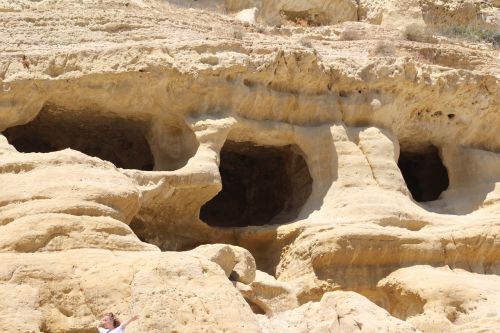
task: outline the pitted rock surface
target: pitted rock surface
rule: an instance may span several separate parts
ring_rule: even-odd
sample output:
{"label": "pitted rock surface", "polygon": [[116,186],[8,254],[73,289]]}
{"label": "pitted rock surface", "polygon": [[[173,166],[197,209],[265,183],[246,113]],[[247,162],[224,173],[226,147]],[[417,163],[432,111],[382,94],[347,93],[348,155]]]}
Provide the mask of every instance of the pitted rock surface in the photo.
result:
{"label": "pitted rock surface", "polygon": [[[499,326],[500,220],[500,63],[499,43],[500,11],[498,1],[232,0],[165,1],[155,0],[0,0],[0,327],[1,332],[94,332],[103,313],[113,311],[123,319],[137,312],[141,319],[127,327],[127,332],[420,332],[493,332]],[[24,318],[13,325],[12,316]]]}

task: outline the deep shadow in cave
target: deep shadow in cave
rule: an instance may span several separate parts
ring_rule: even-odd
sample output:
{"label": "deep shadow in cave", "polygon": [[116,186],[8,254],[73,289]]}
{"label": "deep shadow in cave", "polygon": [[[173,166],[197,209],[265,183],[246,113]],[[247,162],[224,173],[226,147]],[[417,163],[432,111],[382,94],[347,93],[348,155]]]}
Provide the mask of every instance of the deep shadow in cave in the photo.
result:
{"label": "deep shadow in cave", "polygon": [[271,146],[258,146],[249,142],[239,142],[227,141],[221,151],[220,156],[220,172],[222,180],[222,190],[210,201],[203,206],[200,212],[200,218],[207,223],[214,226],[231,227],[242,227],[252,225],[263,225],[289,222],[295,218],[310,195],[312,190],[312,180],[306,163],[298,147],[290,145],[281,147]]}
{"label": "deep shadow in cave", "polygon": [[144,135],[145,127],[144,122],[134,121],[118,117],[114,115],[100,115],[89,112],[72,112],[51,106],[45,106],[34,120],[26,124],[8,128],[2,133],[19,152],[30,153],[36,152],[41,153],[51,152],[70,148],[95,157],[112,162],[116,166],[121,168],[145,170],[152,170],[154,165],[154,159],[147,141]]}
{"label": "deep shadow in cave", "polygon": [[432,201],[438,199],[442,192],[448,188],[449,184],[449,180],[447,170],[443,164],[439,155],[438,149],[434,146],[430,146],[419,152],[407,152],[402,150],[399,158],[398,165],[401,171],[405,181],[414,199],[419,202]]}

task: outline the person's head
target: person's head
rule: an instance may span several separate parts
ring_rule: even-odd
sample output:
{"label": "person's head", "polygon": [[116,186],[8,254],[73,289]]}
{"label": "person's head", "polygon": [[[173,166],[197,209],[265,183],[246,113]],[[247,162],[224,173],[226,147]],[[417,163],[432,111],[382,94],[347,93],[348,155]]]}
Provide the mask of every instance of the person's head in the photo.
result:
{"label": "person's head", "polygon": [[120,321],[117,319],[113,313],[108,313],[104,315],[102,321],[104,328],[108,329],[112,329],[117,327],[120,325]]}

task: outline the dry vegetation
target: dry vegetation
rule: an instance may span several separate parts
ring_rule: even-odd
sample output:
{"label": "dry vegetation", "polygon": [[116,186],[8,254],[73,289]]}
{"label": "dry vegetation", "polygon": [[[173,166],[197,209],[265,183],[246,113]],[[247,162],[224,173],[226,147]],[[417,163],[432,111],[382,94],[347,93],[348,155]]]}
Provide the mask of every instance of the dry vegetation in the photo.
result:
{"label": "dry vegetation", "polygon": [[490,25],[480,22],[476,22],[466,26],[459,26],[441,27],[435,30],[436,32],[446,37],[460,39],[469,41],[474,42],[483,42],[490,43],[496,48],[500,48],[500,27]]}
{"label": "dry vegetation", "polygon": [[382,40],[381,40],[376,43],[375,47],[371,53],[372,55],[381,56],[385,56],[387,57],[396,55],[396,47],[390,42]]}
{"label": "dry vegetation", "polygon": [[491,25],[478,21],[468,25],[460,25],[428,27],[416,24],[412,24],[406,27],[404,33],[405,39],[412,41],[431,43],[437,42],[437,36],[443,36],[451,39],[464,40],[470,42],[482,42],[491,43],[496,48],[500,48],[500,28],[496,26]]}

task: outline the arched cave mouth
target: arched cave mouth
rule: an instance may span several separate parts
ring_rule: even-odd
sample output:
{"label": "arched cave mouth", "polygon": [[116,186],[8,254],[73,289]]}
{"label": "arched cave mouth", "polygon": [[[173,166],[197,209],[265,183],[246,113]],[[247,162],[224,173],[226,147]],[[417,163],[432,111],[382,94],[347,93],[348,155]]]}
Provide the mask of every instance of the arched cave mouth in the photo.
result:
{"label": "arched cave mouth", "polygon": [[408,188],[410,191],[414,200],[418,202],[423,202],[432,201],[438,199],[442,192],[448,188],[449,184],[448,172],[439,155],[438,149],[434,146],[430,146],[417,152],[401,150],[398,164]]}
{"label": "arched cave mouth", "polygon": [[12,127],[7,129],[2,133],[7,139],[19,152],[28,153],[45,153],[57,151],[69,148],[76,150],[88,155],[112,162],[117,167],[128,169],[135,169],[149,171],[153,170],[154,160],[149,144],[144,135],[147,125],[143,122],[121,118],[114,115],[104,115],[81,111],[77,113],[52,106],[45,106],[34,120],[26,124]]}
{"label": "arched cave mouth", "polygon": [[222,148],[220,155],[220,172],[222,180],[222,190],[210,201],[201,208],[200,218],[209,225],[223,227],[243,227],[247,226],[285,223],[295,219],[312,192],[312,179],[306,162],[300,149],[294,145],[280,146],[262,146],[249,142],[241,142],[227,141]]}

